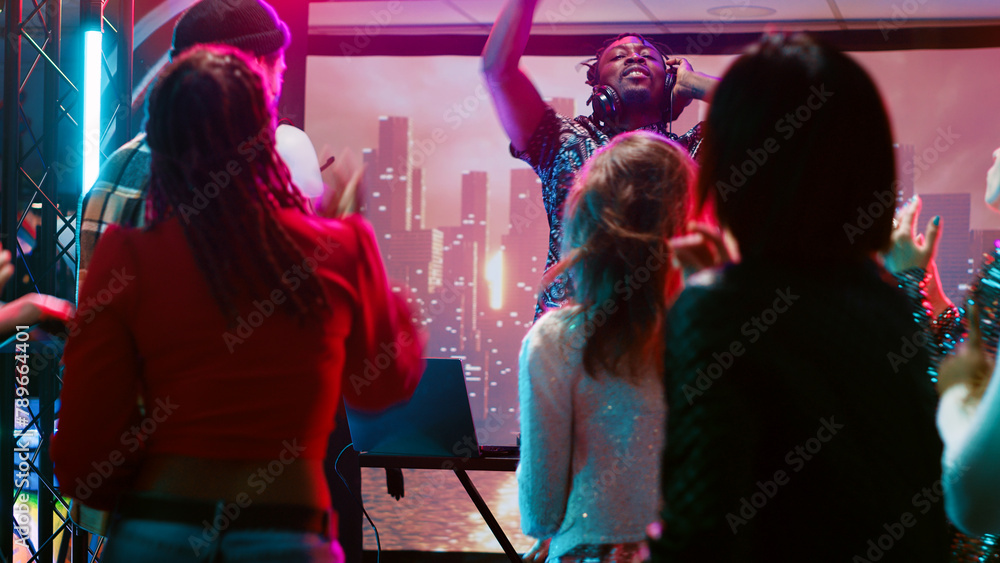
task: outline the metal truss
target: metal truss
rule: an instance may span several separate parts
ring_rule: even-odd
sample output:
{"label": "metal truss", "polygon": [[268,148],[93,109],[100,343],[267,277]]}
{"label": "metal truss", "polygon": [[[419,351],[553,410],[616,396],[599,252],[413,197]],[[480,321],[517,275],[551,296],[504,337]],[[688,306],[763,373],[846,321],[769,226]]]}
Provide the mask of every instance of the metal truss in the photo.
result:
{"label": "metal truss", "polygon": [[[77,211],[81,192],[83,76],[82,65],[83,26],[74,26],[65,46],[63,42],[63,6],[79,5],[81,14],[95,14],[103,24],[103,53],[118,53],[114,59],[103,56],[103,77],[106,84],[105,101],[101,131],[102,156],[131,136],[131,115],[133,0],[118,0],[115,21],[104,16],[105,0],[8,0],[4,3],[3,156],[0,184],[0,241],[13,255],[15,274],[2,292],[5,303],[32,291],[75,301]],[[0,444],[7,461],[0,465],[0,490],[5,517],[0,520],[0,562],[98,561],[102,538],[92,537],[68,518],[68,502],[56,486],[49,451],[49,438],[54,432],[61,375],[59,367],[63,338],[38,338],[38,332],[25,329],[0,346],[0,367],[3,375]],[[41,98],[42,126],[32,120],[25,106]]]}

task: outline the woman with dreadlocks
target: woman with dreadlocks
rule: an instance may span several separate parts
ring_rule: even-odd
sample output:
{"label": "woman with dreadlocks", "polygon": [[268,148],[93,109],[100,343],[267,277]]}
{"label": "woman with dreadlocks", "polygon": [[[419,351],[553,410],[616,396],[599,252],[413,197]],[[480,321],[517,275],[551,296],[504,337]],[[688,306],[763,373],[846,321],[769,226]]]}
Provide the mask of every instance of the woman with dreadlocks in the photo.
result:
{"label": "woman with dreadlocks", "polygon": [[165,69],[151,95],[147,130],[152,156],[152,178],[145,230],[110,228],[96,248],[88,277],[81,290],[77,332],[67,342],[59,428],[51,450],[63,492],[98,509],[115,509],[105,561],[179,562],[220,560],[343,561],[336,540],[330,538],[332,512],[322,463],[341,397],[358,408],[376,410],[408,398],[419,379],[421,346],[406,305],[390,291],[371,228],[357,215],[333,221],[312,216],[274,148],[274,116],[261,74],[249,59],[229,47],[203,47],[190,50]]}

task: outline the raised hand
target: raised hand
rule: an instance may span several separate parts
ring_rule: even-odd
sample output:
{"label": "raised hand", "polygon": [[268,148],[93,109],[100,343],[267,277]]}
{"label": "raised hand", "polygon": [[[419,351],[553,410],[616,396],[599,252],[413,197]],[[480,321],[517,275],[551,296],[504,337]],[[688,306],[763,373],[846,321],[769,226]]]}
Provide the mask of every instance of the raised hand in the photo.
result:
{"label": "raised hand", "polygon": [[690,222],[687,226],[688,234],[670,239],[668,244],[672,251],[672,259],[674,267],[680,268],[686,278],[704,269],[712,268],[734,260],[736,253],[728,248],[722,234],[716,227],[698,222]]}
{"label": "raised hand", "polygon": [[363,188],[364,166],[358,164],[352,152],[346,150],[331,166],[323,171],[324,191],[317,210],[317,214],[324,217],[335,218],[359,212],[363,202]]}
{"label": "raised hand", "polygon": [[922,204],[920,197],[915,196],[899,211],[891,237],[891,248],[883,255],[885,267],[891,272],[897,274],[912,268],[929,269],[935,257],[940,234],[940,217],[936,217],[928,223],[925,233],[916,234],[915,230]]}
{"label": "raised hand", "polygon": [[1000,147],[993,152],[994,163],[987,173],[987,186],[985,196],[985,201],[989,207],[1000,212]]}
{"label": "raised hand", "polygon": [[481,59],[483,76],[502,126],[516,150],[527,150],[530,138],[541,122],[547,107],[536,87],[518,65],[527,45],[538,0],[506,0],[485,44]]}
{"label": "raised hand", "polygon": [[10,251],[6,250],[2,250],[0,253],[0,288],[1,290],[14,274],[15,267],[12,261],[12,256]]}
{"label": "raised hand", "polygon": [[16,326],[29,326],[42,323],[42,328],[50,332],[56,332],[75,312],[74,306],[67,301],[48,295],[33,293],[28,293],[0,307],[0,338],[5,338],[16,333]]}
{"label": "raised hand", "polygon": [[685,108],[695,99],[710,102],[715,89],[719,82],[718,78],[694,70],[689,61],[684,58],[675,57],[666,59],[665,63],[668,67],[667,71],[676,75],[673,91],[674,99],[673,104],[674,118],[680,115],[681,111]]}

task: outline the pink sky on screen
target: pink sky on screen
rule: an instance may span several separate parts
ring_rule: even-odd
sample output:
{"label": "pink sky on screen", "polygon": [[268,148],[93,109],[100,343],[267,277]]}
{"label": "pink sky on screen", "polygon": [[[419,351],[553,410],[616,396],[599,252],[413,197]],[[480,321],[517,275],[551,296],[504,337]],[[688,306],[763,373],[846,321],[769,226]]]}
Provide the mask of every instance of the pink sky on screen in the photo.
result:
{"label": "pink sky on screen", "polygon": [[[509,156],[507,142],[481,81],[477,57],[309,57],[305,127],[318,149],[338,154],[347,147],[360,157],[361,149],[377,146],[379,115],[408,116],[412,121],[415,164],[423,160],[427,190],[427,223],[429,227],[458,224],[461,172],[480,169],[489,173],[491,245],[494,249],[507,228],[509,169],[527,166]],[[875,78],[891,114],[896,142],[913,145],[918,156],[932,147],[942,131],[949,132],[951,144],[916,178],[916,193],[972,193],[971,229],[1000,228],[1000,217],[990,212],[981,201],[992,151],[1000,145],[1000,115],[996,108],[996,93],[1000,91],[1000,49],[874,52],[853,54]],[[584,72],[576,64],[585,57],[526,57],[522,63],[544,97],[570,97],[576,100],[577,113],[590,113],[585,103],[589,90],[584,84]],[[688,58],[696,69],[720,76],[734,58],[730,56],[693,56]],[[674,130],[682,133],[704,116],[707,106],[697,101],[685,111]]]}

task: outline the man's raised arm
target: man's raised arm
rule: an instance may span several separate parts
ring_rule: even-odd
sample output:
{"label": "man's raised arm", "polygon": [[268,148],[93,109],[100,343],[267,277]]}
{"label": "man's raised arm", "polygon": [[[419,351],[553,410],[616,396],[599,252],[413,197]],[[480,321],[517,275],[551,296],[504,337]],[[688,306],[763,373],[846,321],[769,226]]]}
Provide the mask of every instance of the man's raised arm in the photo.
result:
{"label": "man's raised arm", "polygon": [[546,109],[546,104],[528,76],[519,68],[518,63],[525,50],[530,33],[533,16],[539,0],[508,0],[502,9],[487,41],[482,56],[482,71],[502,125],[516,150],[525,150],[532,135],[540,123]]}

